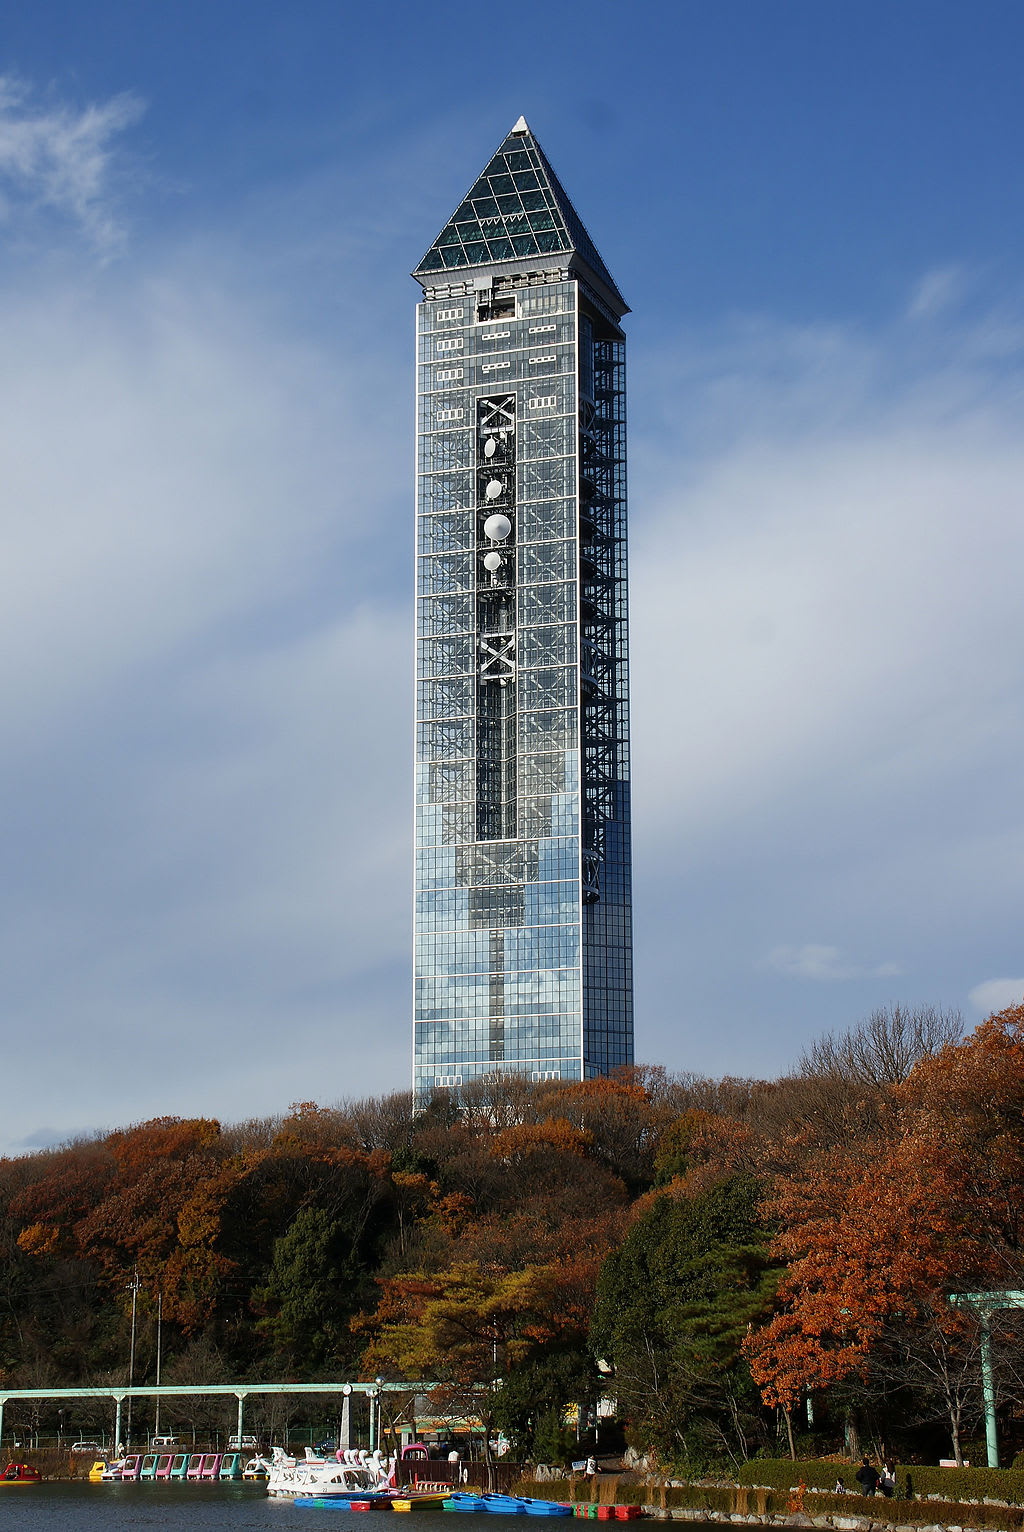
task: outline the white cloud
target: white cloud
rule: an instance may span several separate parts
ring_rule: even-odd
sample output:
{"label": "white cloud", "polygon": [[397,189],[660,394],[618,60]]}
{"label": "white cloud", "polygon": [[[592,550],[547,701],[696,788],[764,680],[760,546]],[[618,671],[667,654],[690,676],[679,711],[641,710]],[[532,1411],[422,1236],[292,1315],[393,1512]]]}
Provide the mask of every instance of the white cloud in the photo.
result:
{"label": "white cloud", "polygon": [[908,307],[908,317],[915,319],[931,319],[953,307],[961,298],[967,285],[964,270],[956,264],[934,269],[926,273],[917,284]]}
{"label": "white cloud", "polygon": [[[163,1112],[205,1111],[230,1118],[282,1109],[290,1100],[392,1088],[407,1078],[410,839],[410,603],[395,608],[389,582],[405,590],[412,551],[407,507],[394,505],[407,469],[390,451],[395,428],[366,401],[357,361],[296,337],[266,305],[197,278],[195,251],[187,267],[57,285],[10,282],[0,292],[0,519],[6,556],[0,566],[0,832],[6,849],[0,888],[0,996],[8,1069],[38,1074],[40,1037],[47,1039],[45,1083],[7,1104],[7,1146],[30,1148],[39,1123],[124,1122]],[[374,539],[395,543],[395,527],[405,529],[384,567]]]}
{"label": "white cloud", "polygon": [[799,946],[778,946],[768,954],[767,966],[789,977],[823,981],[892,977],[901,973],[899,965],[889,962],[874,966],[867,966],[846,961],[838,947],[815,944],[806,944]]}
{"label": "white cloud", "polygon": [[[982,375],[954,355],[929,370],[923,358],[895,395],[877,379],[891,347],[890,372],[908,367],[899,334],[879,338],[875,361],[866,369],[862,339],[844,345],[833,334],[827,364],[794,365],[784,332],[779,335],[777,377],[759,377],[761,336],[742,383],[704,422],[708,391],[693,377],[677,392],[680,419],[695,405],[697,443],[680,442],[672,468],[660,456],[639,493],[651,508],[635,529],[633,555],[634,686],[640,726],[657,735],[644,786],[680,831],[703,836],[775,795],[825,787],[832,772],[854,797],[965,767],[1020,733],[1015,703],[1024,668],[1016,642],[1024,525],[1020,510],[1024,465],[1017,378]],[[713,351],[704,357],[712,393],[719,360]],[[841,422],[834,419],[836,393],[848,396]],[[862,380],[851,399],[850,374]]]}
{"label": "white cloud", "polygon": [[978,984],[969,991],[968,1000],[977,1013],[984,1016],[1024,1002],[1024,979],[991,979]]}
{"label": "white cloud", "polygon": [[[305,264],[273,241],[261,202],[244,251],[227,239],[143,272],[129,254],[116,281],[36,278],[0,288],[0,465],[5,556],[0,568],[0,833],[0,1000],[11,1065],[40,1088],[7,1105],[6,1131],[27,1144],[40,1123],[121,1122],[168,1110],[239,1116],[405,1084],[409,1060],[411,556],[409,369],[391,263],[351,272],[359,239],[341,223]],[[969,328],[902,323],[883,333],[745,319],[715,336],[660,334],[632,354],[634,776],[639,1055],[679,1067],[771,1072],[787,1068],[808,1040],[885,1001],[881,982],[912,972],[915,999],[954,1005],[979,972],[1015,972],[1024,881],[1024,819],[1016,773],[1024,744],[1017,574],[1024,557],[1019,323],[997,314]],[[0,139],[0,176],[16,206],[58,206],[102,240],[117,170],[115,114],[88,126],[51,186]],[[299,286],[317,327],[317,341],[299,340],[281,292]],[[773,971],[819,983],[777,984],[735,954],[768,953]],[[955,284],[931,282],[918,303],[951,313]],[[835,944],[776,945],[790,932],[826,933]],[[278,222],[292,242],[301,197]]]}
{"label": "white cloud", "polygon": [[[814,1034],[844,1024],[881,999],[956,1005],[979,970],[1012,972],[1020,941],[1014,917],[1024,898],[1024,819],[1015,766],[1024,751],[1024,658],[1019,641],[1019,571],[1024,563],[1021,353],[1010,346],[1014,323],[986,319],[928,335],[904,323],[874,334],[742,323],[720,336],[669,336],[655,369],[634,358],[631,599],[638,990],[642,1056],[719,1069],[724,1037],[752,1038],[743,1069],[783,1069]],[[786,1007],[735,963],[735,953],[776,949],[779,928],[828,929],[839,954],[792,946],[780,960],[792,972],[848,981],[786,988]],[[892,952],[914,984],[879,996]]]}
{"label": "white cloud", "polygon": [[[146,676],[118,708],[137,712],[137,735],[156,737],[147,749],[125,727],[109,742],[78,726],[77,755],[67,771],[47,771],[35,800],[22,801],[31,856],[12,867],[18,894],[3,901],[2,950],[11,1055],[32,1056],[35,1017],[61,1040],[48,1059],[46,1100],[117,1121],[192,1110],[233,1118],[280,1109],[291,1100],[392,1088],[407,1077],[408,1017],[388,1006],[392,969],[402,967],[394,987],[405,994],[409,913],[407,696],[389,683],[407,668],[405,627],[387,608],[361,608],[302,637],[272,637],[225,653],[210,636],[168,674],[165,688],[151,697]],[[54,813],[67,840],[55,857],[48,820]],[[30,1092],[24,1106],[10,1105],[7,1130],[33,1106]],[[71,775],[86,778],[86,790],[75,795]],[[117,1058],[117,1084],[109,1079],[110,1058]]]}
{"label": "white cloud", "polygon": [[[0,760],[7,868],[0,892],[0,1004],[26,1072],[41,1030],[59,1041],[48,1058],[45,1095],[8,1109],[8,1132],[23,1139],[39,1122],[124,1121],[163,1111],[204,1111],[230,1117],[404,1084],[408,1071],[411,710],[408,465],[394,453],[395,415],[375,415],[358,356],[297,341],[257,305],[200,280],[192,264],[107,288],[0,295],[0,467],[7,489],[0,589],[0,701],[8,727]],[[1015,572],[1024,553],[1018,490],[1024,470],[1012,380],[968,357],[974,334],[938,366],[899,335],[851,339],[834,329],[797,339],[762,324],[721,351],[691,344],[675,397],[687,437],[651,432],[641,383],[683,351],[677,343],[636,367],[633,610],[639,1055],[671,1066],[770,1073],[787,1067],[810,1038],[888,1000],[902,968],[915,976],[908,999],[954,1004],[978,971],[1012,970],[999,925],[1023,897],[1024,831],[1014,767],[1024,745]],[[825,930],[835,942],[778,945],[778,932]],[[736,965],[735,952],[770,952],[767,965]],[[764,968],[810,983],[766,984]],[[397,397],[405,371],[374,384]]]}
{"label": "white cloud", "polygon": [[58,1129],[45,1126],[35,1129],[10,1145],[9,1149],[31,1151],[59,1147],[68,1143],[96,1137],[101,1130],[94,1127],[62,1128]]}
{"label": "white cloud", "polygon": [[[246,622],[255,602],[285,603],[331,552],[363,534],[374,496],[354,489],[374,446],[358,439],[344,371],[331,369],[321,353],[274,332],[258,314],[224,296],[190,298],[170,276],[113,294],[50,291],[40,298],[0,297],[0,473],[5,486],[2,520],[5,554],[0,570],[0,705],[23,725],[13,749],[29,749],[97,705],[97,696],[124,685],[213,629]],[[357,582],[343,564],[337,575],[339,590],[354,593]]]}
{"label": "white cloud", "polygon": [[114,139],[141,117],[145,107],[137,97],[126,92],[102,103],[77,108],[57,101],[37,106],[27,86],[10,76],[0,76],[0,179],[7,222],[18,208],[36,209],[47,208],[74,219],[97,246],[108,248],[120,235],[114,188]]}

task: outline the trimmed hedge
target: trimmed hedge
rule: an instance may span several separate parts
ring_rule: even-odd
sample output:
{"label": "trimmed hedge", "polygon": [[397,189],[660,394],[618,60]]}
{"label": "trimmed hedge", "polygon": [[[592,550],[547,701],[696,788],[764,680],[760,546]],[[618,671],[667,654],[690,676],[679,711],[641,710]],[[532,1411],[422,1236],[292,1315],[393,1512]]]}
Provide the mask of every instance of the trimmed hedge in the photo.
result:
{"label": "trimmed hedge", "polygon": [[1024,1506],[1024,1471],[1009,1469],[968,1468],[957,1469],[930,1466],[900,1465],[898,1481],[899,1485],[907,1484],[907,1492],[919,1496],[939,1495],[944,1499],[967,1501],[991,1499],[1002,1501],[1011,1506]]}
{"label": "trimmed hedge", "polygon": [[849,1478],[851,1470],[847,1465],[817,1460],[764,1459],[756,1458],[742,1464],[735,1475],[740,1485],[756,1485],[787,1492],[794,1486],[804,1483],[808,1491],[821,1490],[831,1491],[838,1477]]}
{"label": "trimmed hedge", "polygon": [[673,1508],[716,1511],[726,1513],[784,1513],[789,1497],[762,1490],[693,1484],[668,1488],[632,1480],[611,1484],[612,1476],[595,1479],[581,1476],[577,1478],[538,1482],[521,1479],[511,1490],[512,1494],[564,1502],[582,1502],[608,1504],[639,1504]]}
{"label": "trimmed hedge", "polygon": [[[732,1487],[695,1484],[667,1487],[630,1481],[612,1484],[608,1478],[593,1480],[582,1476],[546,1481],[521,1480],[509,1488],[513,1494],[566,1502],[596,1500],[608,1504],[644,1504],[673,1509],[714,1512],[724,1516],[767,1515],[783,1518],[789,1511],[792,1498],[790,1485],[795,1476],[798,1485],[804,1473],[793,1474],[793,1469],[832,1468],[830,1488],[835,1481],[836,1464],[796,1463],[787,1460],[755,1460],[744,1469],[769,1466],[791,1483],[773,1488],[749,1484]],[[808,1484],[801,1506],[808,1516],[865,1517],[877,1524],[896,1526],[949,1526],[993,1529],[999,1532],[1024,1532],[1024,1509],[933,1499],[888,1499],[882,1496],[815,1494]],[[944,1476],[954,1470],[923,1470]],[[911,1467],[911,1475],[922,1471]]]}
{"label": "trimmed hedge", "polygon": [[813,1516],[860,1516],[869,1518],[876,1524],[959,1527],[999,1529],[999,1532],[1019,1532],[1024,1525],[1024,1511],[1010,1507],[975,1505],[935,1500],[901,1500],[882,1497],[826,1496],[807,1494],[804,1499],[804,1512]]}
{"label": "trimmed hedge", "polygon": [[[914,1465],[897,1465],[897,1498],[939,1496],[944,1502],[960,1504],[988,1499],[1001,1501],[1012,1506],[1024,1506],[1024,1471],[1011,1469],[965,1468],[961,1469]],[[803,1482],[809,1490],[831,1491],[838,1476],[852,1489],[857,1466],[817,1460],[752,1459],[740,1467],[736,1478],[741,1484],[758,1485],[781,1491]],[[879,1496],[869,1497],[870,1502],[877,1505]]]}
{"label": "trimmed hedge", "polygon": [[661,1491],[647,1487],[645,1504],[662,1504],[665,1508],[704,1509],[730,1514],[783,1514],[787,1507],[788,1495],[781,1496],[764,1490],[694,1485],[682,1487],[674,1486]]}

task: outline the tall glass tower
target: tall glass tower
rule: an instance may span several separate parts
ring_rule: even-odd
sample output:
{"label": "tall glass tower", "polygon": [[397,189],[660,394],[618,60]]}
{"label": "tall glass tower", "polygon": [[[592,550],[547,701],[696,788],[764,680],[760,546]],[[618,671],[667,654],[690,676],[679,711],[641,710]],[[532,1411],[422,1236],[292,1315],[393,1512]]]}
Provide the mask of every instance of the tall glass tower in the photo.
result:
{"label": "tall glass tower", "polygon": [[627,643],[624,301],[527,123],[520,118],[413,273],[425,295],[418,309],[417,709],[414,1090],[418,1101],[486,1072],[515,1070],[535,1079],[592,1077],[633,1060]]}

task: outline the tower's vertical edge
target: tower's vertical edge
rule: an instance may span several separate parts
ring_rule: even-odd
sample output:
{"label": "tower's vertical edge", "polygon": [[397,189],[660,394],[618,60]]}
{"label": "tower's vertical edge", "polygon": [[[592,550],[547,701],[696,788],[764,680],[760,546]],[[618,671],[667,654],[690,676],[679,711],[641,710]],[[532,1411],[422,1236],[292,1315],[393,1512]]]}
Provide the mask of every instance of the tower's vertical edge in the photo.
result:
{"label": "tower's vertical edge", "polygon": [[627,653],[624,302],[526,123],[519,121],[416,270],[424,292],[417,323],[417,628],[414,1092],[418,1101],[494,1070],[573,1080],[600,1074],[633,1059]]}

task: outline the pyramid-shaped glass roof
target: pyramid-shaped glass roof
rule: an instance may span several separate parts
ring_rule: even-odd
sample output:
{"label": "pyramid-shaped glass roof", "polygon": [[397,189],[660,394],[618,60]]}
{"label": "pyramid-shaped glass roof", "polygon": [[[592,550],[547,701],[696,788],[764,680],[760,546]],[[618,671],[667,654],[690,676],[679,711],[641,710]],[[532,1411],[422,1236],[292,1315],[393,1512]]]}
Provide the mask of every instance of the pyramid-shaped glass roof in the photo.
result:
{"label": "pyramid-shaped glass roof", "polygon": [[418,278],[454,269],[483,266],[546,253],[576,252],[621,304],[623,312],[628,308],[576,211],[524,119],[520,118],[412,274]]}

